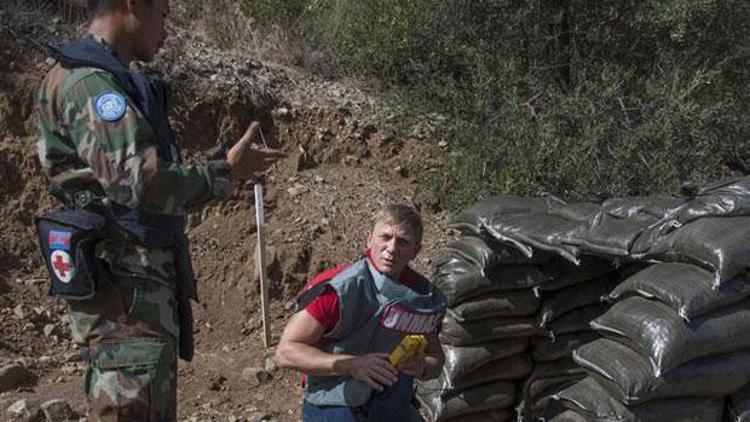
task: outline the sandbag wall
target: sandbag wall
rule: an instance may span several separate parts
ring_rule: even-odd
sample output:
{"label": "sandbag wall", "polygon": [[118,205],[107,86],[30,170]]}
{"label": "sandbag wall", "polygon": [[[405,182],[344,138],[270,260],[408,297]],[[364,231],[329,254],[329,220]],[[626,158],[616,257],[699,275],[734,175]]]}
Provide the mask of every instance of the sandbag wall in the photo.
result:
{"label": "sandbag wall", "polygon": [[420,384],[418,397],[434,421],[491,421],[514,420],[520,407],[525,414],[541,415],[551,394],[582,379],[585,374],[570,358],[573,349],[594,339],[596,334],[589,329],[589,321],[606,310],[600,299],[621,281],[621,273],[608,261],[588,256],[576,265],[554,254],[538,251],[529,256],[513,245],[495,241],[490,236],[478,237],[475,230],[469,230],[458,240],[448,245],[437,260],[434,281],[447,297],[449,307],[440,336],[447,362],[440,378]]}
{"label": "sandbag wall", "polygon": [[466,237],[450,245],[438,260],[434,280],[446,296],[449,308],[442,327],[440,336],[446,360],[442,375],[438,379],[419,384],[418,397],[430,414],[433,421],[484,420],[500,421],[509,420],[513,417],[519,382],[530,374],[533,368],[530,352],[530,338],[541,333],[536,316],[541,302],[532,288],[545,280],[545,274],[526,261],[524,256],[511,249],[498,245],[491,246],[478,237]]}
{"label": "sandbag wall", "polygon": [[500,197],[481,202],[459,214],[450,225],[463,233],[461,238],[448,246],[436,264],[435,281],[447,296],[450,308],[440,334],[447,360],[442,377],[419,386],[418,395],[433,421],[484,420],[509,420],[519,415],[559,420],[719,420],[723,412],[737,421],[747,420],[750,372],[750,335],[750,299],[745,271],[750,263],[750,179],[739,179],[703,190],[692,198],[672,197],[619,198],[599,203],[568,204],[554,197],[534,198]]}
{"label": "sandbag wall", "polygon": [[616,303],[605,313],[591,322],[591,326],[603,337],[576,349],[572,357],[587,372],[588,378],[552,396],[563,407],[588,419],[634,421],[688,420],[721,422],[724,409],[724,396],[735,396],[728,403],[736,421],[748,420],[741,390],[750,379],[750,336],[746,335],[750,327],[750,287],[744,275],[714,285],[715,274],[695,265],[680,263],[658,263],[636,274],[617,287],[607,296]]}
{"label": "sandbag wall", "polygon": [[604,313],[608,307],[602,301],[602,297],[621,281],[623,272],[616,269],[608,262],[587,256],[577,267],[559,259],[543,268],[555,270],[547,272],[550,278],[535,289],[540,298],[541,305],[538,314],[538,324],[544,331],[541,335],[531,339],[531,354],[535,369],[519,388],[524,397],[519,397],[517,410],[519,414],[536,418],[544,415],[551,395],[583,378],[584,374],[571,358],[572,350],[594,340],[599,336],[590,328],[589,321]]}

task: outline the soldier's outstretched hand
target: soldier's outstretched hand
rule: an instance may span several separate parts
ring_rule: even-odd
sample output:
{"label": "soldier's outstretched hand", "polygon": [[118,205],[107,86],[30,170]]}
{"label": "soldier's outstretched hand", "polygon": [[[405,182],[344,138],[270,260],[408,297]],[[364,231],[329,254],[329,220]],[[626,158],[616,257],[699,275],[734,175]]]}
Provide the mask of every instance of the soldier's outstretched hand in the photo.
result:
{"label": "soldier's outstretched hand", "polygon": [[230,169],[230,176],[232,181],[243,180],[256,176],[263,172],[273,163],[287,155],[275,149],[267,148],[257,148],[253,146],[253,142],[259,138],[261,128],[259,122],[255,121],[248,126],[246,131],[239,141],[232,146],[227,153],[227,159]]}

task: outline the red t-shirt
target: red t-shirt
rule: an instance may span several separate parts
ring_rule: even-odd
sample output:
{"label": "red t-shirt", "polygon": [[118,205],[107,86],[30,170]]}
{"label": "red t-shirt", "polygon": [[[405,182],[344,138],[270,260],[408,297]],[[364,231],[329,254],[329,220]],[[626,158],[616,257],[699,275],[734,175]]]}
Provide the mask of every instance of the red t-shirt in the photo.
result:
{"label": "red t-shirt", "polygon": [[[340,317],[339,300],[338,296],[333,288],[329,286],[318,296],[309,303],[305,308],[325,329],[326,334],[334,329],[338,322]],[[399,282],[412,289],[416,290],[417,286],[417,279],[409,268],[406,268],[399,278]],[[310,284],[312,284],[321,279],[328,280],[345,269],[350,264],[346,264],[325,272],[315,278]],[[376,270],[378,269],[375,264],[370,258],[369,251],[364,252]]]}

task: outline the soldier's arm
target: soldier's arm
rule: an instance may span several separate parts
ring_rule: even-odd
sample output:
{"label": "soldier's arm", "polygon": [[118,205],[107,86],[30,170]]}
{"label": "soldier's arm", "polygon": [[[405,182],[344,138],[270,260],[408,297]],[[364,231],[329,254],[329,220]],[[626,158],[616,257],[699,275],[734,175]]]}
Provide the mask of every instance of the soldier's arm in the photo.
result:
{"label": "soldier's arm", "polygon": [[[225,161],[209,162],[207,166],[185,165],[164,161],[158,157],[156,136],[149,123],[108,73],[96,71],[79,80],[62,93],[62,123],[67,126],[80,158],[89,165],[108,199],[125,206],[166,214],[183,214],[188,207],[202,204],[213,198],[227,198],[230,194],[229,170]],[[121,117],[114,119],[96,110],[95,101],[102,94],[109,92],[118,94],[127,101],[127,107]]]}

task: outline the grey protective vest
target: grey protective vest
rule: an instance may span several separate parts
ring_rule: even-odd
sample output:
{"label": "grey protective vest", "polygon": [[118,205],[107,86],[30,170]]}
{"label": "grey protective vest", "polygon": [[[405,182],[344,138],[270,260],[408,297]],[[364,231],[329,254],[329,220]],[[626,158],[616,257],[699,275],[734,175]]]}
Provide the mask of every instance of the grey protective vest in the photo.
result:
{"label": "grey protective vest", "polygon": [[[326,348],[329,353],[359,355],[370,353],[390,353],[407,334],[420,334],[437,333],[445,308],[445,299],[441,292],[422,276],[416,273],[418,292],[371,269],[368,258],[362,258],[327,282],[322,283],[312,296],[325,290],[321,286],[331,286],[338,295],[341,313],[338,325],[326,336],[334,339]],[[322,376],[308,375],[304,399],[312,404],[320,406],[343,406],[356,407],[366,404],[373,391],[366,383],[347,376]],[[307,305],[301,301],[300,306]]]}

